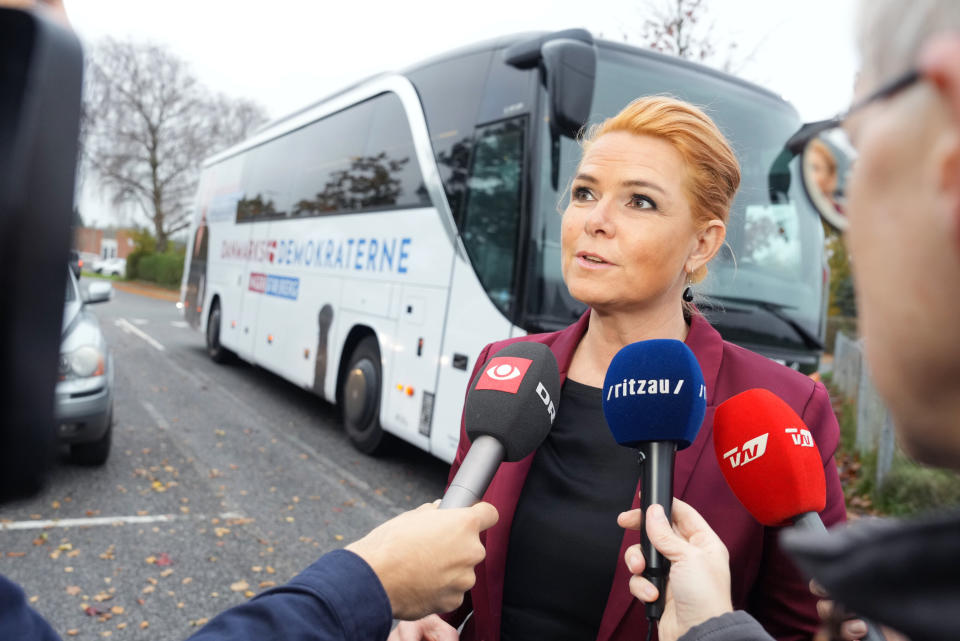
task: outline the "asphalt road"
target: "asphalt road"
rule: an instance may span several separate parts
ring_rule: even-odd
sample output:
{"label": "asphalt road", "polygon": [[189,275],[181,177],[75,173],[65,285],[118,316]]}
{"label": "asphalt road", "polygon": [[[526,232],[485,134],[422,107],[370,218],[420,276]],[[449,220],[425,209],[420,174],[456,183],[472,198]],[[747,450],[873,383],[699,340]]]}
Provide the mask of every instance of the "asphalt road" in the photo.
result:
{"label": "asphalt road", "polygon": [[265,371],[241,362],[218,366],[206,357],[202,336],[182,323],[173,303],[116,291],[111,302],[94,307],[114,354],[116,374],[114,442],[111,457],[103,468],[76,467],[62,457],[42,495],[0,508],[0,572],[21,585],[31,602],[65,639],[185,639],[215,614],[291,577],[327,551],[344,546],[390,516],[440,496],[448,465],[401,442],[387,456],[375,459],[359,454],[348,444],[333,406]]}

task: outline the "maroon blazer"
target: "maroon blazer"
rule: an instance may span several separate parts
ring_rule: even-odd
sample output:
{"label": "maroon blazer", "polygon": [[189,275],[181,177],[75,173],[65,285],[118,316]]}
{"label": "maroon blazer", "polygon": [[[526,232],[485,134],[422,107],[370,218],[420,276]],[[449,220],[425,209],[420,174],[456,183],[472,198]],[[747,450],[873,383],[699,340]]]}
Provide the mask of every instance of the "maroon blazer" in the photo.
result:
{"label": "maroon blazer", "polygon": [[[707,411],[697,438],[691,446],[677,453],[674,480],[675,495],[696,508],[726,544],[730,554],[733,608],[748,610],[775,637],[782,640],[811,639],[819,621],[807,583],[777,546],[778,528],[763,527],[750,515],[727,486],[716,460],[711,437],[715,407],[738,392],[757,387],[771,390],[791,406],[811,430],[823,459],[827,491],[826,509],[820,514],[827,527],[846,520],[845,503],[834,458],[840,432],[825,386],[771,360],[722,340],[718,332],[701,316],[693,316],[686,341],[702,368],[707,391]],[[480,536],[486,548],[486,560],[476,568],[476,583],[460,609],[443,617],[458,626],[472,609],[473,613],[460,638],[466,640],[499,641],[504,577],[510,531],[516,507],[533,459],[532,455],[518,462],[502,464],[483,498],[498,508],[499,522]],[[597,637],[598,641],[633,641],[644,638],[647,626],[643,604],[632,597],[627,586],[630,575],[622,559],[627,547],[640,542],[640,532],[625,531],[614,577]],[[548,346],[556,358],[563,384],[575,350],[588,326],[589,312],[565,330],[510,339],[488,345],[477,358],[471,381],[490,357],[507,344],[519,341],[536,341]],[[470,445],[461,421],[461,437],[449,479],[454,477]],[[635,493],[633,509],[639,508],[639,496]]]}

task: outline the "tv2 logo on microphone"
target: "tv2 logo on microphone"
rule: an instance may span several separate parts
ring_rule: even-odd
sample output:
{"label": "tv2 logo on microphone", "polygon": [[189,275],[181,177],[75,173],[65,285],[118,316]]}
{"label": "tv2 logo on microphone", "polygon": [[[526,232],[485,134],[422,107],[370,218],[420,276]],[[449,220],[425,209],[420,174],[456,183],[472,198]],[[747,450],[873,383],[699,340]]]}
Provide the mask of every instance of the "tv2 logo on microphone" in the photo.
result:
{"label": "tv2 logo on microphone", "polygon": [[[741,446],[733,448],[723,455],[724,460],[728,460],[733,468],[739,467],[759,458],[764,455],[766,451],[769,433],[765,433],[747,441]],[[811,432],[805,428],[786,428],[785,433],[790,435],[794,444],[800,447],[815,447],[814,441]]]}
{"label": "tv2 logo on microphone", "polygon": [[729,461],[732,468],[737,468],[759,458],[765,454],[769,435],[769,433],[765,433],[761,435],[745,442],[742,446],[736,447],[730,450],[723,455],[724,459]]}

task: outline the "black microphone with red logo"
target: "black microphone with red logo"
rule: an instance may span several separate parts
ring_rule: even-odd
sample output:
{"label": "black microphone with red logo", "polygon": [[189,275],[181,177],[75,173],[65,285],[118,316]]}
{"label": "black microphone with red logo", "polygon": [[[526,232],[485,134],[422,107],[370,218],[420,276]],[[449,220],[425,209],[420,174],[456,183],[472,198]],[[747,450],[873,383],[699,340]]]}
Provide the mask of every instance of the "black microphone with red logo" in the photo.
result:
{"label": "black microphone with red logo", "polygon": [[465,430],[471,441],[471,446],[462,464],[441,501],[440,509],[468,507],[480,501],[502,461],[516,462],[534,452],[546,437],[556,416],[560,387],[558,366],[552,352],[543,344],[532,342],[516,342],[501,349],[483,367],[467,394],[464,411]]}

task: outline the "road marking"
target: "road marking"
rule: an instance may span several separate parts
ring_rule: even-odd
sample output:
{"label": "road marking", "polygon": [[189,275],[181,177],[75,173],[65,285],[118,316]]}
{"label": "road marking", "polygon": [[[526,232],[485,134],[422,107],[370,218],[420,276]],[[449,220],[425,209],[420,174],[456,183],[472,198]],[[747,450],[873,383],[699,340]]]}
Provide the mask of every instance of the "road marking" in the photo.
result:
{"label": "road marking", "polygon": [[134,318],[130,320],[134,324],[140,326],[148,324],[149,321],[146,319],[138,318]]}
{"label": "road marking", "polygon": [[159,412],[150,402],[143,400],[141,404],[146,411],[161,430],[170,430],[170,425],[163,417]]}
{"label": "road marking", "polygon": [[[117,516],[78,518],[46,520],[36,520],[5,522],[0,523],[0,531],[28,530],[54,528],[90,527],[135,524],[164,523],[183,519],[185,518],[167,514],[168,515],[122,516]],[[238,512],[226,512],[218,515],[221,520],[235,520],[245,518],[243,514]],[[208,517],[201,515],[193,515],[190,520],[204,520]]]}
{"label": "road marking", "polygon": [[171,325],[174,327],[181,328],[188,328],[189,326],[187,322],[185,321],[171,321]]}
{"label": "road marking", "polygon": [[132,333],[139,337],[159,351],[165,351],[165,347],[152,337],[122,317],[115,321],[115,325],[127,333]]}

